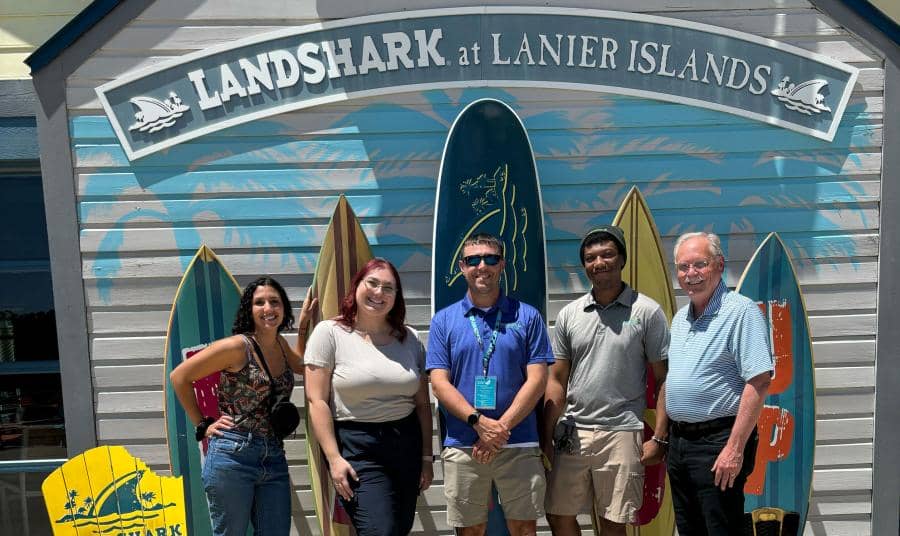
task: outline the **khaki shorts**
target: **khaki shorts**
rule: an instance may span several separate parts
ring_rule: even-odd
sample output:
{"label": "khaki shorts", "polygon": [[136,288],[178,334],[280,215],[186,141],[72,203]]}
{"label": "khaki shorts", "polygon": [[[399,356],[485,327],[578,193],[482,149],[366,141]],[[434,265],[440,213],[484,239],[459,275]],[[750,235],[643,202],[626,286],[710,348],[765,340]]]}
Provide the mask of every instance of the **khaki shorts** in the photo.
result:
{"label": "khaki shorts", "polygon": [[644,470],[640,462],[643,439],[643,431],[611,431],[578,429],[574,444],[575,454],[556,453],[549,479],[546,507],[548,514],[570,516],[590,512],[592,504],[600,516],[615,523],[633,523],[642,503]]}
{"label": "khaki shorts", "polygon": [[505,517],[512,520],[535,520],[543,516],[546,485],[540,450],[536,447],[511,447],[502,449],[490,464],[481,464],[472,459],[472,448],[462,448],[448,447],[443,450],[441,456],[443,462],[448,525],[455,527],[468,527],[487,522],[491,496],[491,482],[496,486]]}

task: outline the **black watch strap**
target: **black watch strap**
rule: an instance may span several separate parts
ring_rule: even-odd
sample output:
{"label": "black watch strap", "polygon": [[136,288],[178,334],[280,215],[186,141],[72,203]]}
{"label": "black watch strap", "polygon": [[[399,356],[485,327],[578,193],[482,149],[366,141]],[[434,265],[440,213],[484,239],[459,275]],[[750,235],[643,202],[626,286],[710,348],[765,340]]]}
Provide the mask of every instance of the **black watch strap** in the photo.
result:
{"label": "black watch strap", "polygon": [[211,424],[212,424],[217,420],[212,417],[204,417],[196,427],[195,430],[195,437],[196,441],[201,441],[205,438],[207,430]]}
{"label": "black watch strap", "polygon": [[477,423],[481,416],[480,412],[476,410],[471,414],[467,417],[467,423],[470,427],[474,427]]}

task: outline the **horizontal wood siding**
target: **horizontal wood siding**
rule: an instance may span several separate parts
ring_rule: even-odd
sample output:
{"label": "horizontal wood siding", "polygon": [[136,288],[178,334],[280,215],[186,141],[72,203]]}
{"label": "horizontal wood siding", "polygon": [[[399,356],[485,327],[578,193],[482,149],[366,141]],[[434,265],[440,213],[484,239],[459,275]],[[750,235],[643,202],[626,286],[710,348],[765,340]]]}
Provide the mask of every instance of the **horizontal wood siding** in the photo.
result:
{"label": "horizontal wood siding", "polygon": [[[408,298],[409,321],[428,338],[431,246],[435,187],[444,141],[453,118],[473,99],[490,96],[507,102],[522,116],[536,153],[547,227],[551,324],[558,309],[588,289],[576,252],[581,235],[589,227],[610,221],[629,187],[639,185],[655,215],[667,252],[680,232],[703,229],[721,233],[728,257],[726,281],[733,286],[757,245],[769,231],[778,231],[791,251],[806,298],[816,360],[817,442],[808,534],[868,534],[871,511],[875,330],[884,75],[880,56],[802,0],[774,1],[668,0],[565,2],[567,6],[640,11],[732,28],[794,44],[861,67],[861,75],[833,144],[720,112],[661,102],[603,94],[529,89],[429,91],[350,101],[273,117],[213,134],[129,164],[98,104],[93,88],[103,82],[205,47],[290,26],[372,12],[454,5],[446,1],[356,3],[283,2],[278,9],[255,9],[243,1],[188,2],[160,0],[112,38],[68,79],[67,91],[78,204],[83,281],[89,320],[98,435],[104,444],[123,444],[155,468],[167,466],[162,409],[162,358],[169,311],[180,277],[198,246],[210,245],[242,284],[261,273],[273,274],[284,283],[296,309],[310,282],[318,249],[338,195],[344,192],[362,222],[375,253],[398,263]],[[300,435],[287,443],[303,533],[316,533],[305,461],[305,439]],[[421,499],[415,533],[447,534],[440,463],[435,484]],[[293,396],[302,403],[302,387]]]}

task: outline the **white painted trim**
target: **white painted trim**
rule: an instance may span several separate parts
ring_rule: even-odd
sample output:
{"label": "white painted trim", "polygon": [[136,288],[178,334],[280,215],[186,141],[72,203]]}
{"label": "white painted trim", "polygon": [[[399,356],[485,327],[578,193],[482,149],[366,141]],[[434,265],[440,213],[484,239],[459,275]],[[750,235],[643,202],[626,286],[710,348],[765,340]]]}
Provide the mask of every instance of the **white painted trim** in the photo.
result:
{"label": "white painted trim", "polygon": [[274,31],[218,45],[185,55],[172,61],[139,70],[97,87],[95,91],[129,160],[134,160],[198,137],[234,126],[283,113],[345,100],[413,91],[475,87],[533,87],[566,89],[636,96],[705,108],[749,118],[832,142],[852,92],[845,90],[843,97],[835,109],[830,129],[825,133],[768,116],[711,102],[648,91],[602,85],[549,82],[534,80],[477,80],[404,85],[347,93],[342,93],[290,103],[243,115],[179,135],[145,149],[133,150],[122,130],[105,95],[109,91],[134,81],[188,62],[272,40],[301,35],[316,31],[390,21],[432,17],[481,14],[541,14],[622,20],[685,28],[745,41],[784,51],[793,55],[813,60],[849,74],[848,87],[854,87],[859,74],[859,69],[823,55],[794,46],[743,32],[701,23],[651,15],[604,10],[504,6],[500,7],[474,7],[420,10],[365,16]]}

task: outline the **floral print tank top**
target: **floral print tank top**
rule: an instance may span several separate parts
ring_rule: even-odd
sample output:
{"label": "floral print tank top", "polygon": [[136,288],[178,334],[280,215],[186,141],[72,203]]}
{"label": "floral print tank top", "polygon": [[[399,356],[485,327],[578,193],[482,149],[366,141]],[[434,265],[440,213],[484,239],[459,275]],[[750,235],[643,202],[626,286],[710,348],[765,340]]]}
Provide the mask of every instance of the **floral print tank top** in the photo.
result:
{"label": "floral print tank top", "polygon": [[[218,406],[220,413],[232,416],[236,422],[242,420],[235,426],[236,430],[267,436],[272,434],[267,416],[268,410],[268,399],[270,391],[270,381],[265,371],[253,357],[253,346],[248,337],[244,336],[247,360],[245,366],[238,372],[222,371],[218,386]],[[285,361],[284,373],[274,378],[279,395],[293,390],[294,378],[293,373],[288,364],[282,347],[282,356]]]}

